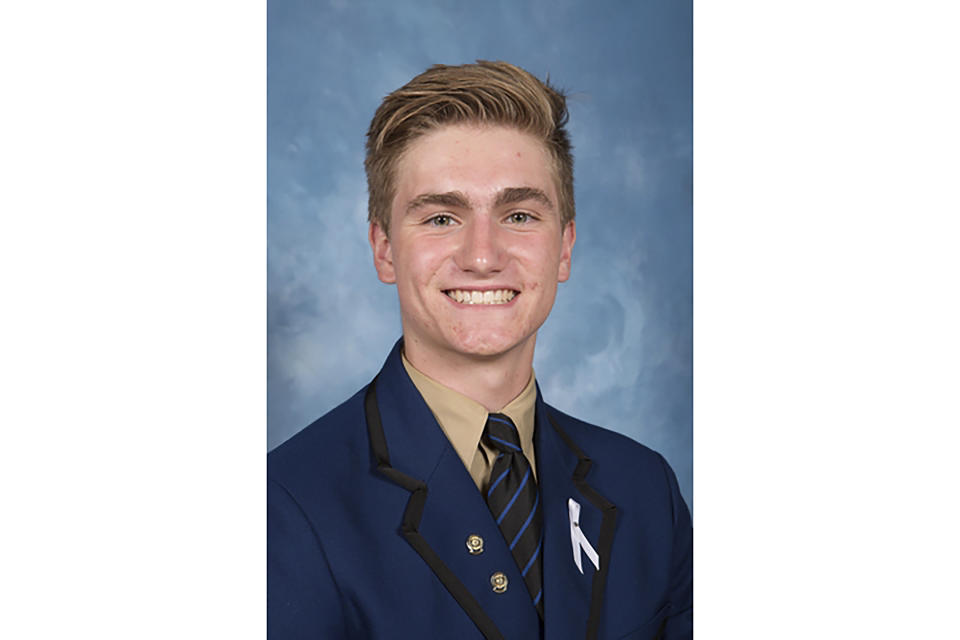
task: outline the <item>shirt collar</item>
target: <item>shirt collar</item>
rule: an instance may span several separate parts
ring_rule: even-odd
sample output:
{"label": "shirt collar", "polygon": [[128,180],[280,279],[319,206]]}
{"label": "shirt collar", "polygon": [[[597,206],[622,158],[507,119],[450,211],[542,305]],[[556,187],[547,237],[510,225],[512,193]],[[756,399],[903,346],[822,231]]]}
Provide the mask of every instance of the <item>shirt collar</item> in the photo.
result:
{"label": "shirt collar", "polygon": [[[489,413],[483,405],[427,376],[415,368],[402,353],[402,364],[455,450],[465,465],[469,469],[480,442]],[[533,443],[535,420],[536,391],[535,376],[532,371],[530,379],[520,394],[499,411],[512,419],[517,427],[520,437],[521,446],[527,458],[533,460]]]}

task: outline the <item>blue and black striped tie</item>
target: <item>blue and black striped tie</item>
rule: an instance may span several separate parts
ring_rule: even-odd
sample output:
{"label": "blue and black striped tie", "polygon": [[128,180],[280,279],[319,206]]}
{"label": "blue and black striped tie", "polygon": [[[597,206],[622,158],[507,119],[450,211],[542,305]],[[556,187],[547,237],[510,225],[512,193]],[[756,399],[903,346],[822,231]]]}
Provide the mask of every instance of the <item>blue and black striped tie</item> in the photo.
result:
{"label": "blue and black striped tie", "polygon": [[520,570],[539,615],[543,618],[542,567],[542,511],[537,486],[529,463],[522,451],[518,431],[512,420],[504,414],[491,413],[488,417],[483,438],[500,454],[494,463],[486,495],[487,503],[505,539]]}

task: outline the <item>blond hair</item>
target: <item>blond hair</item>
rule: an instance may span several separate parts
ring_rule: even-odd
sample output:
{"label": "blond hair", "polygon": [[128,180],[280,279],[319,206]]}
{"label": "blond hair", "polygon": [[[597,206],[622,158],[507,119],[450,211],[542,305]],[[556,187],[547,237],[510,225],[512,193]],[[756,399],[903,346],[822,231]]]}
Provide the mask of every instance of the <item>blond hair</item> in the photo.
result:
{"label": "blond hair", "polygon": [[561,223],[565,225],[575,217],[572,148],[565,126],[568,119],[565,95],[545,81],[541,81],[527,71],[508,63],[477,60],[477,64],[466,64],[457,66],[435,65],[413,78],[410,82],[385,97],[374,116],[367,134],[365,166],[368,185],[368,220],[377,224],[388,234],[391,204],[395,194],[396,168],[401,156],[411,142],[420,136],[445,125],[464,124],[498,125],[512,127],[533,136],[543,143],[553,162],[558,194]]}

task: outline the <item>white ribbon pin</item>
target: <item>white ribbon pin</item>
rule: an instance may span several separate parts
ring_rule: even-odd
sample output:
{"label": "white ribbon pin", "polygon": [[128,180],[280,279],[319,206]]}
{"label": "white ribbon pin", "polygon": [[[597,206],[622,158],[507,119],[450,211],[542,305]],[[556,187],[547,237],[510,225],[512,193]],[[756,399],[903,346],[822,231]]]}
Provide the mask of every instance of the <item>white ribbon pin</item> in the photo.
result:
{"label": "white ribbon pin", "polygon": [[600,569],[599,556],[587,539],[579,525],[579,518],[581,505],[573,499],[569,498],[568,503],[570,522],[571,541],[572,545],[574,561],[581,574],[583,574],[583,570],[581,562],[581,548],[586,553],[588,557],[595,566],[597,571]]}

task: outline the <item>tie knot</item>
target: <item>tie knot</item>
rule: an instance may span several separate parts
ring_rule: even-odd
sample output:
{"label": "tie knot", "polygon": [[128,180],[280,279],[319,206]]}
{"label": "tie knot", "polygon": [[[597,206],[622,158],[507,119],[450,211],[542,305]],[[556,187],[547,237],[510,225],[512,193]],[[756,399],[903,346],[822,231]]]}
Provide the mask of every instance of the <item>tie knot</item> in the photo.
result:
{"label": "tie knot", "polygon": [[498,413],[491,413],[488,417],[485,430],[485,434],[491,445],[496,449],[505,453],[516,452],[522,452],[518,430],[511,419],[507,415]]}

